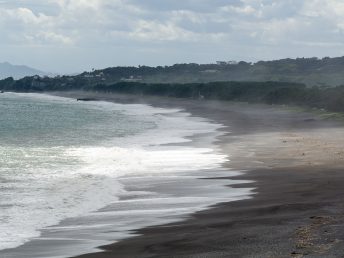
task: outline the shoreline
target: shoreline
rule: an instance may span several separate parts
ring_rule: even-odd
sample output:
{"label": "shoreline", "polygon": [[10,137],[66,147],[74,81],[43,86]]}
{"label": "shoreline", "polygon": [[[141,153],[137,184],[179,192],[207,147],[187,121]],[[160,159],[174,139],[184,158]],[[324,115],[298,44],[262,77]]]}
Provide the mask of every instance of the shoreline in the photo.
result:
{"label": "shoreline", "polygon": [[[125,110],[138,109],[139,114],[149,112],[156,113],[157,119],[161,120],[161,128],[149,133],[144,137],[153,137],[151,142],[157,142],[146,147],[148,158],[155,153],[165,159],[160,167],[171,172],[151,175],[149,169],[147,175],[141,177],[140,174],[119,177],[117,181],[124,191],[118,195],[119,200],[111,203],[96,211],[78,216],[66,218],[54,225],[40,229],[41,236],[30,239],[19,247],[0,251],[0,256],[13,257],[64,257],[99,251],[96,247],[135,236],[132,232],[141,228],[175,222],[183,220],[192,213],[206,209],[210,206],[224,201],[250,198],[252,194],[252,189],[245,187],[230,190],[224,185],[244,184],[244,181],[232,180],[225,180],[221,178],[229,173],[234,176],[240,173],[223,171],[220,165],[227,159],[225,155],[221,154],[213,143],[214,139],[223,134],[217,130],[223,126],[203,118],[190,116],[190,114],[179,109],[164,109],[154,108],[144,105],[124,105],[118,104],[116,108]],[[31,97],[41,99],[52,98],[46,95],[37,94]],[[162,162],[152,159],[152,170]],[[108,103],[99,103],[84,104],[87,105],[99,105],[109,107]],[[144,140],[139,137],[133,141],[138,143]],[[73,103],[75,99],[67,98],[67,103]],[[203,179],[208,177],[213,177],[210,182]],[[164,135],[167,129],[170,135]],[[183,127],[179,127],[182,121]],[[165,140],[171,137],[171,141]],[[116,141],[110,145],[116,145]],[[116,153],[110,154],[115,157]],[[145,166],[144,162],[140,165]]]}
{"label": "shoreline", "polygon": [[217,142],[224,153],[230,154],[230,168],[247,171],[244,175],[235,177],[236,180],[255,180],[250,186],[257,188],[257,193],[253,199],[218,204],[204,211],[197,212],[184,221],[160,226],[145,228],[135,231],[137,236],[103,247],[104,252],[79,256],[83,258],[114,257],[253,257],[302,257],[306,255],[313,257],[339,257],[344,253],[343,234],[343,208],[341,202],[344,196],[342,188],[344,176],[340,169],[344,167],[341,150],[342,125],[336,121],[327,120],[306,112],[293,112],[277,107],[208,101],[181,100],[149,97],[140,100],[135,96],[104,95],[91,93],[91,96],[108,101],[133,101],[133,103],[143,102],[159,107],[181,107],[193,115],[211,119],[230,127],[231,134],[222,136]]}

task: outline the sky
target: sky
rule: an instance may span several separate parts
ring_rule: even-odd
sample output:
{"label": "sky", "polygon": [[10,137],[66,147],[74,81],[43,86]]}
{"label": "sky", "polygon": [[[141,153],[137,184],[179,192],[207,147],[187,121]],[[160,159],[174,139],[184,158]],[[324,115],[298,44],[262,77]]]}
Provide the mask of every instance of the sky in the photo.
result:
{"label": "sky", "polygon": [[14,64],[23,64],[53,73],[73,73],[112,66],[169,65],[176,63],[213,63],[219,60],[242,60],[251,62],[284,58],[307,57],[344,56],[344,0],[338,0],[0,0],[0,62],[8,61]]}

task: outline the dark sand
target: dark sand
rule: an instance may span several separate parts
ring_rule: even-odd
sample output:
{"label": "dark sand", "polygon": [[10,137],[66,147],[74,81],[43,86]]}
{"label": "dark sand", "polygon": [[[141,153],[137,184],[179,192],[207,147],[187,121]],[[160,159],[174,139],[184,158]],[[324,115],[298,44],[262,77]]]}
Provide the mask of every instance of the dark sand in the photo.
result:
{"label": "dark sand", "polygon": [[228,126],[225,130],[231,131],[217,141],[224,153],[229,154],[231,161],[226,165],[230,168],[247,170],[246,174],[235,179],[255,180],[251,187],[257,187],[257,194],[251,199],[219,204],[207,210],[192,215],[185,221],[166,225],[141,229],[137,231],[140,235],[103,247],[104,252],[79,256],[85,258],[118,257],[122,258],[147,257],[344,257],[344,169],[344,128],[341,123],[332,121],[320,116],[304,112],[293,112],[285,108],[260,105],[253,105],[207,101],[181,100],[148,97],[140,99],[130,96],[78,93],[62,93],[70,97],[89,97],[126,103],[147,103],[160,107],[182,107],[194,115],[204,117]]}

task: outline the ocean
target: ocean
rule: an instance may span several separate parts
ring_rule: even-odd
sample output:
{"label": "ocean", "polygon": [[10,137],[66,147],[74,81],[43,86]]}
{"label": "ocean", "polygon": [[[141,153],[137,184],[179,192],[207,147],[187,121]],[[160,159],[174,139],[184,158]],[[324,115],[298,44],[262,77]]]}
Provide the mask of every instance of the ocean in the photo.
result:
{"label": "ocean", "polygon": [[222,168],[229,158],[213,143],[221,134],[221,125],[203,118],[192,117],[189,113],[178,109],[164,109],[138,104],[121,104],[98,101],[82,102],[74,99],[38,94],[2,93],[0,97],[0,257],[66,257],[100,250],[96,247],[135,235],[135,229],[179,220],[184,218],[189,214],[220,202],[250,198],[253,189],[247,188],[232,188],[224,186],[244,182],[236,180],[202,180],[198,178],[232,176],[242,173]]}

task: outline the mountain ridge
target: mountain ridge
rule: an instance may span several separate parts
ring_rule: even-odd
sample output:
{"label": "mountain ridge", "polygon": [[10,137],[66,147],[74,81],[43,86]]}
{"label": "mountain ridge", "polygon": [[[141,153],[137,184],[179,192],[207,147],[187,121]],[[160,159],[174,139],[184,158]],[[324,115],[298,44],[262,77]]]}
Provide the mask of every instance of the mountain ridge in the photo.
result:
{"label": "mountain ridge", "polygon": [[2,62],[0,62],[0,79],[4,79],[9,77],[13,77],[15,79],[19,79],[23,78],[27,76],[32,76],[36,75],[41,76],[48,76],[52,74],[50,74],[42,71],[25,65],[14,65],[6,61]]}

